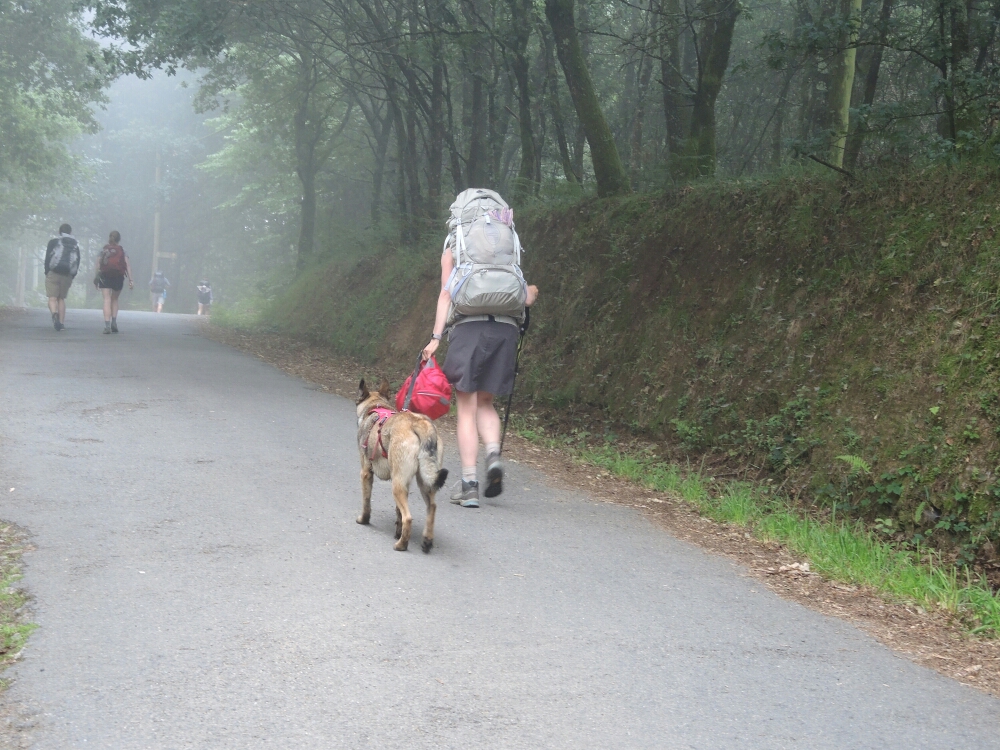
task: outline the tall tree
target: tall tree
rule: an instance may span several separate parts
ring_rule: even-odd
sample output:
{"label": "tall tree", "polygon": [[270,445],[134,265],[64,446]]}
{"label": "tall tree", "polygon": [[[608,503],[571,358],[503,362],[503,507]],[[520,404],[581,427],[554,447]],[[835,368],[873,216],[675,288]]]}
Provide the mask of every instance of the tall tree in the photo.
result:
{"label": "tall tree", "polygon": [[607,196],[629,193],[630,189],[628,177],[624,169],[611,131],[607,123],[582,51],[574,15],[574,0],[546,0],[545,5],[546,16],[553,31],[556,49],[578,117],[584,129],[590,149],[599,196]]}
{"label": "tall tree", "polygon": [[734,28],[742,9],[739,0],[706,0],[703,6],[699,37],[695,48],[698,54],[697,81],[692,101],[692,110],[689,133],[685,143],[683,169],[688,176],[702,176],[714,174],[716,169],[716,126],[715,107],[725,73],[728,68]]}
{"label": "tall tree", "polygon": [[831,135],[828,159],[835,167],[843,167],[849,126],[849,115],[856,68],[857,43],[860,29],[862,0],[839,0],[838,31],[838,51],[835,56],[830,76],[828,102]]}

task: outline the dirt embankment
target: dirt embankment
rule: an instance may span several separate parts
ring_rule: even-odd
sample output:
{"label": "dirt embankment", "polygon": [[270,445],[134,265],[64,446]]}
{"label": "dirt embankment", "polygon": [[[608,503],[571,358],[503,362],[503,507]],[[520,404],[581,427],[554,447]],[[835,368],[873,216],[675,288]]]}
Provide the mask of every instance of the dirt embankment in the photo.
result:
{"label": "dirt embankment", "polygon": [[[1000,399],[997,395],[1000,263],[995,226],[1000,222],[1000,179],[987,169],[962,168],[853,182],[813,177],[750,184],[714,183],[660,195],[588,202],[560,210],[534,209],[519,217],[527,277],[542,290],[526,345],[519,391],[523,412],[544,416],[536,425],[584,441],[642,439],[668,457],[709,467],[714,475],[770,477],[807,509],[852,514],[875,524],[888,539],[934,545],[1000,581],[1000,440]],[[300,281],[267,316],[282,330],[401,377],[430,331],[438,279],[436,240],[419,249],[388,250],[345,272],[330,269]]]}

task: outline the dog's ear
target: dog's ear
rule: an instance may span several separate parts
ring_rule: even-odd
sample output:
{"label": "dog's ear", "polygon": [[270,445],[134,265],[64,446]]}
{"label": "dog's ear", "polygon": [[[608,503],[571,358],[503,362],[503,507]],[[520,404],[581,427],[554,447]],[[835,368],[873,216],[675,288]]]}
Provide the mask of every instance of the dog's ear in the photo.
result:
{"label": "dog's ear", "polygon": [[358,399],[358,403],[362,402],[369,398],[370,393],[367,387],[363,378],[360,381],[358,388],[359,397]]}
{"label": "dog's ear", "polygon": [[380,383],[378,389],[378,393],[384,398],[389,398],[390,394],[390,385],[387,379],[383,378]]}

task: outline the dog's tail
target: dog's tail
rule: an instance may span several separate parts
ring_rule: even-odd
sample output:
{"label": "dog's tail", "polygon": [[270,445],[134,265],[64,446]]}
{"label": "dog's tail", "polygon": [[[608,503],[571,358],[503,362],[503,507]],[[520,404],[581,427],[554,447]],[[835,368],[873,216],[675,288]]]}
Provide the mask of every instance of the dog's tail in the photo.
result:
{"label": "dog's tail", "polygon": [[433,425],[429,425],[430,429],[424,434],[419,437],[422,437],[418,459],[420,477],[424,486],[439,490],[445,483],[449,472],[442,467],[443,459],[443,454],[437,432]]}

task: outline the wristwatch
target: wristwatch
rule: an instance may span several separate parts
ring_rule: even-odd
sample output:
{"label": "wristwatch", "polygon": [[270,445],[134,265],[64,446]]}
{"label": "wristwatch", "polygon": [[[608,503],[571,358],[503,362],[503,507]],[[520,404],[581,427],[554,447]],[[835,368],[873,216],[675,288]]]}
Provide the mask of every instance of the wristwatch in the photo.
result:
{"label": "wristwatch", "polygon": [[443,338],[443,334],[432,333],[432,339],[435,340],[441,341]]}

